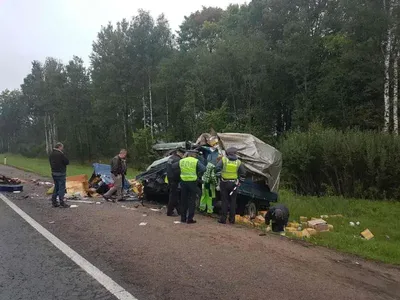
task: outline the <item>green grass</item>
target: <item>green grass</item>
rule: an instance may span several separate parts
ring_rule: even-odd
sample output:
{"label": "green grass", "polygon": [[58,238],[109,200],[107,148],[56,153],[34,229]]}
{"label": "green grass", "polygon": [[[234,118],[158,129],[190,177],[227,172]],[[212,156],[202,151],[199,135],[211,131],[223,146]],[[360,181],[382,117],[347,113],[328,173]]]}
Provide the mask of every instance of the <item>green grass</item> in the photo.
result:
{"label": "green grass", "polygon": [[[28,158],[20,155],[10,154],[0,154],[0,164],[4,164],[4,157],[7,157],[7,165],[15,167],[22,170],[34,173],[46,177],[51,177],[51,172],[48,159],[46,158]],[[93,168],[91,162],[83,165],[76,163],[71,162],[67,169],[67,176],[71,176],[85,174],[90,177],[93,172]],[[130,169],[129,168],[127,178],[134,178],[138,174],[138,170]]]}
{"label": "green grass", "polygon": [[[375,201],[356,199],[347,199],[339,197],[308,197],[296,195],[287,191],[280,191],[280,202],[285,204],[289,207],[290,213],[290,220],[299,221],[299,216],[314,217],[319,217],[322,215],[329,215],[342,214],[344,218],[328,218],[327,221],[334,226],[333,232],[325,232],[309,239],[311,243],[335,249],[367,258],[393,264],[400,264],[400,202],[380,201]],[[361,238],[360,233],[367,228],[374,234],[374,238],[368,241]],[[360,222],[360,226],[353,227],[348,224],[351,220],[353,223]]]}

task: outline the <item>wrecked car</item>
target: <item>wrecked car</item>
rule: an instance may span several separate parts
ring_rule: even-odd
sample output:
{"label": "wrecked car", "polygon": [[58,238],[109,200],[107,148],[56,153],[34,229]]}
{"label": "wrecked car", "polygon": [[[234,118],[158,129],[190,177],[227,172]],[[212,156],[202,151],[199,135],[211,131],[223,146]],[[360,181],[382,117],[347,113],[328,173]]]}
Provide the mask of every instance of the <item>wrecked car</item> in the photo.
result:
{"label": "wrecked car", "polygon": [[[245,181],[238,187],[237,208],[237,213],[242,215],[247,214],[251,217],[256,217],[259,210],[269,209],[270,202],[277,202],[282,160],[281,153],[276,149],[250,134],[234,133],[223,133],[217,134],[218,142],[218,150],[222,155],[225,149],[232,147],[238,149],[237,155],[245,166],[247,171],[247,175]],[[166,156],[153,162],[144,173],[139,174],[136,179],[142,182],[144,189],[145,198],[159,201],[167,201],[168,197],[168,185],[166,179],[167,162],[169,157],[170,152],[176,149],[196,149],[200,151],[201,159],[206,160],[209,150],[207,142],[211,137],[206,134],[202,134],[199,138],[196,143],[187,142],[173,143],[163,143],[157,144],[152,148],[157,151],[163,151]],[[220,208],[221,202],[218,190],[213,204],[216,211]]]}

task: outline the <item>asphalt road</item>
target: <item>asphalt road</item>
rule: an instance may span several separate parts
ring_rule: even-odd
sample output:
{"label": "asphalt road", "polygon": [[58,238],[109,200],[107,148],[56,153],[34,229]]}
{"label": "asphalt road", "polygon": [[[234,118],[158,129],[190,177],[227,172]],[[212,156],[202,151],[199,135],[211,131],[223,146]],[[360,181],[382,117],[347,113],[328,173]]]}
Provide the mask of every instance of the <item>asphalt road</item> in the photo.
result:
{"label": "asphalt road", "polygon": [[97,299],[101,300],[116,299],[109,292],[55,247],[2,201],[0,199],[0,299],[5,300],[38,300],[36,299],[49,300],[59,299],[65,300],[88,299],[86,300]]}
{"label": "asphalt road", "polygon": [[[272,235],[260,236],[256,230],[235,226],[217,224],[215,219],[197,216],[198,223],[193,225],[173,224],[177,219],[168,217],[160,212],[152,211],[149,206],[136,208],[130,203],[79,204],[75,209],[53,209],[43,187],[27,183],[24,187],[24,193],[7,195],[13,202],[48,230],[97,267],[139,300],[256,300],[260,299],[299,300],[361,299],[365,300],[400,299],[400,268],[361,259],[357,257]],[[0,201],[0,300],[31,299],[113,299],[101,287],[41,237]],[[0,173],[29,180],[37,176],[0,165]],[[140,226],[143,221],[146,225]]]}

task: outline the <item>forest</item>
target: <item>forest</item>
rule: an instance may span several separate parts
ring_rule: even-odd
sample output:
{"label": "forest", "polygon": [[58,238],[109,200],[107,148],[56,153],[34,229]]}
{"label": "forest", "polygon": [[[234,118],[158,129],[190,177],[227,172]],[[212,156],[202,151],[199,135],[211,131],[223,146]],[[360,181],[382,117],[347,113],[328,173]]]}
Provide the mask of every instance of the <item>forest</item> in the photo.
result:
{"label": "forest", "polygon": [[248,132],[287,151],[288,160],[292,162],[288,148],[295,135],[307,134],[314,126],[336,131],[338,137],[350,132],[368,136],[385,135],[397,144],[398,124],[398,68],[400,53],[400,2],[396,0],[253,0],[247,4],[230,6],[225,10],[215,7],[206,7],[187,16],[176,32],[172,31],[164,14],[154,19],[148,11],[140,10],[130,19],[124,19],[115,24],[104,24],[93,43],[89,63],[76,56],[67,63],[52,56],[43,61],[33,61],[31,71],[24,79],[20,89],[2,91],[0,97],[0,152],[10,152],[32,157],[44,156],[56,141],[64,142],[70,158],[83,162],[111,156],[120,148],[127,148],[134,163],[151,161],[150,146],[157,141],[171,141],[194,140],[201,133],[213,129],[219,132]]}

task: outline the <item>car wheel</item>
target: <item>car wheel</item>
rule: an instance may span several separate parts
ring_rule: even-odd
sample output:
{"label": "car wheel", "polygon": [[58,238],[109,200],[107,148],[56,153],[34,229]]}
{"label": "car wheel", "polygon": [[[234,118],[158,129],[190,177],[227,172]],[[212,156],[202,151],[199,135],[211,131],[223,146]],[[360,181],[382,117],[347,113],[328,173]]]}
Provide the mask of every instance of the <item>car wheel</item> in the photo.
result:
{"label": "car wheel", "polygon": [[246,214],[250,216],[250,219],[255,219],[257,215],[257,209],[256,204],[252,201],[250,201],[246,206]]}

